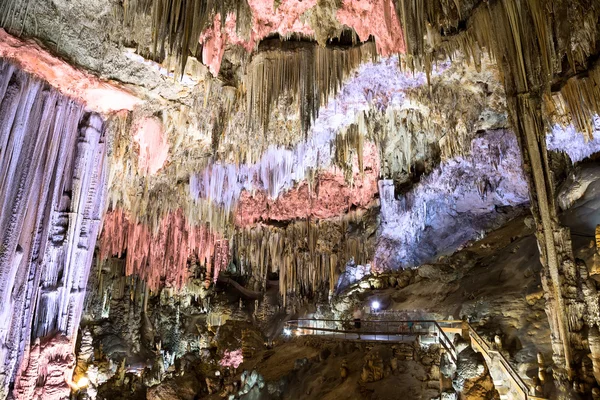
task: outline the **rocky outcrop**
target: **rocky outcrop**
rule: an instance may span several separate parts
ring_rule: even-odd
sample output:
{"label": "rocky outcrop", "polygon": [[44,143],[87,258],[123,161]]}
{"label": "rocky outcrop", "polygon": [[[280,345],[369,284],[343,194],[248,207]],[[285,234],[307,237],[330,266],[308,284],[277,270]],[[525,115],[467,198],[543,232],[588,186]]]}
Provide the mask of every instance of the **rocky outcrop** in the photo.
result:
{"label": "rocky outcrop", "polygon": [[97,112],[110,112],[118,110],[131,110],[136,105],[140,103],[140,99],[122,89],[101,80],[89,73],[79,70],[60,59],[56,58],[34,41],[24,41],[7,33],[4,29],[0,28],[0,57],[10,60],[21,69],[47,82],[60,92],[85,104],[89,108]]}
{"label": "rocky outcrop", "polygon": [[476,239],[485,231],[497,227],[498,221],[506,220],[518,214],[519,207],[527,204],[527,185],[520,166],[520,154],[515,137],[510,131],[488,131],[472,141],[471,155],[451,159],[443,163],[409,192],[396,198],[393,182],[386,180],[380,181],[382,229],[378,244],[375,262],[377,269],[383,270],[403,266],[418,266],[445,252],[452,252],[470,240]]}

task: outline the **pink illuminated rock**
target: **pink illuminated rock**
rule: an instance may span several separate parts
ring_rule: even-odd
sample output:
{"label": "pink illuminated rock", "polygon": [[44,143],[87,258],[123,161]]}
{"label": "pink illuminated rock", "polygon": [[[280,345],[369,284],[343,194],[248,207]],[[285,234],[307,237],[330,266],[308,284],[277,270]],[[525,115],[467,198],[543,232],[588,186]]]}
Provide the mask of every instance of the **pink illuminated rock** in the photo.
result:
{"label": "pink illuminated rock", "polygon": [[374,36],[378,51],[382,55],[386,56],[396,53],[405,53],[405,48],[402,28],[398,20],[392,0],[344,0],[341,7],[336,14],[339,22],[354,29],[358,35],[361,41],[366,41],[370,35]]}
{"label": "pink illuminated rock", "polygon": [[271,33],[276,32],[283,36],[293,33],[297,33],[307,35],[313,35],[313,30],[306,24],[300,18],[304,13],[317,4],[317,0],[282,0],[276,10],[274,7],[274,2],[270,0],[249,0],[248,3],[253,13],[253,40],[257,42],[267,36]]}
{"label": "pink illuminated rock", "polygon": [[207,268],[207,285],[210,278],[216,281],[219,271],[225,269],[228,263],[228,245],[222,244],[222,239],[212,232],[205,226],[191,226],[186,219],[181,210],[169,213],[161,219],[155,232],[147,225],[137,222],[120,210],[113,210],[107,214],[104,220],[102,235],[99,241],[101,259],[106,259],[111,256],[120,256],[126,253],[126,275],[136,275],[145,281],[152,290],[156,290],[164,285],[178,289],[185,285],[188,278],[187,260],[193,253]]}
{"label": "pink illuminated rock", "polygon": [[[202,60],[204,64],[208,66],[213,75],[218,75],[225,48],[228,44],[242,46],[249,52],[253,50],[260,41],[275,32],[284,37],[294,33],[307,36],[314,36],[314,30],[301,18],[304,13],[317,5],[317,0],[283,0],[275,10],[273,0],[249,0],[248,4],[252,12],[252,28],[248,39],[240,38],[237,32],[235,15],[229,13],[223,25],[219,14],[215,16],[212,27],[206,30],[198,40],[203,46]],[[362,41],[368,40],[370,35],[374,35],[379,53],[385,56],[397,53],[404,53],[405,47],[402,29],[391,0],[344,0],[336,15],[340,23],[354,29]]]}
{"label": "pink illuminated rock", "polygon": [[214,76],[218,75],[225,48],[227,44],[239,45],[243,47],[249,52],[253,50],[258,42],[272,33],[277,32],[283,36],[293,33],[303,34],[311,37],[314,32],[309,26],[300,20],[300,16],[309,9],[316,5],[316,0],[283,0],[276,10],[273,6],[273,1],[267,0],[249,0],[248,2],[253,15],[251,32],[248,39],[240,38],[237,31],[235,14],[229,14],[222,28],[221,14],[217,14],[214,18],[212,27],[206,30],[198,40],[203,45],[202,60]]}
{"label": "pink illuminated rock", "polygon": [[75,363],[74,351],[76,336],[69,338],[61,335],[42,342],[38,338],[23,363],[21,370],[18,375],[13,393],[15,400],[60,400],[69,398],[71,390],[69,383]]}
{"label": "pink illuminated rock", "polygon": [[[221,30],[221,14],[215,15],[212,28],[206,30],[201,36],[199,42],[203,44],[202,53],[202,60],[204,64],[208,66],[211,73],[215,76],[217,76],[219,72],[221,63],[225,48],[226,40],[228,34],[226,30]],[[231,15],[227,17],[228,22],[234,16]],[[235,32],[235,27],[234,25],[232,32]]]}
{"label": "pink illuminated rock", "polygon": [[225,350],[222,358],[219,362],[220,365],[224,367],[238,368],[243,362],[243,358],[242,349],[232,350],[234,351]]}
{"label": "pink illuminated rock", "polygon": [[155,174],[164,164],[168,156],[169,147],[163,127],[160,121],[153,117],[146,117],[134,123],[134,139],[139,145],[139,159],[138,166],[142,173]]}
{"label": "pink illuminated rock", "polygon": [[374,199],[378,193],[379,163],[378,154],[373,144],[366,144],[365,149],[364,161],[365,171],[361,173],[358,169],[358,158],[354,155],[353,182],[351,186],[346,183],[343,172],[337,169],[320,173],[311,191],[308,182],[304,181],[288,191],[273,199],[264,191],[258,191],[253,194],[247,191],[242,192],[240,198],[236,215],[236,223],[241,226],[247,226],[257,222],[270,220],[283,221],[304,218],[329,218],[345,214],[350,208],[367,208]]}
{"label": "pink illuminated rock", "polygon": [[0,57],[12,60],[23,70],[32,74],[47,82],[62,93],[81,101],[90,109],[97,112],[106,113],[123,109],[132,110],[135,105],[141,102],[139,98],[112,84],[105,82],[86,72],[76,69],[65,62],[53,56],[34,41],[24,41],[12,36],[0,28]]}

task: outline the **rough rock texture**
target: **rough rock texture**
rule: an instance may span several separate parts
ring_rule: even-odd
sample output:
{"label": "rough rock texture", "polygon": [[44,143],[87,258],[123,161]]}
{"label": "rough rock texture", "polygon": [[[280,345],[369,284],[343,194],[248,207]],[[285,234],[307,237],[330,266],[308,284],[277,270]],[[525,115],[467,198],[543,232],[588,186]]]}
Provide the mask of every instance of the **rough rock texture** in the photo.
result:
{"label": "rough rock texture", "polygon": [[240,268],[253,277],[261,287],[265,285],[268,273],[278,273],[280,293],[283,297],[284,306],[288,294],[307,295],[325,292],[332,295],[339,276],[349,259],[361,264],[367,264],[371,259],[374,252],[374,234],[377,228],[377,218],[373,211],[356,211],[340,217],[313,221],[309,220],[293,222],[281,227],[260,224],[238,230],[234,238],[233,259],[239,260]]}
{"label": "rough rock texture", "polygon": [[575,127],[570,124],[564,127],[560,125],[553,126],[552,130],[547,137],[547,146],[548,150],[563,152],[567,154],[573,163],[581,161],[593,154],[600,151],[600,117],[594,115],[593,122],[593,130],[590,137],[586,137],[580,132],[576,131]]}
{"label": "rough rock texture", "polygon": [[[560,199],[563,207],[583,203],[588,208],[570,209],[560,218],[558,209],[558,185],[572,167],[548,148],[568,153],[573,163],[596,153],[597,114],[600,112],[599,3],[590,0],[4,0],[0,5],[0,25],[17,35],[38,37],[51,51],[101,77],[126,83],[142,101],[133,110],[108,117],[109,208],[104,253],[124,256],[125,262],[109,258],[99,271],[111,271],[111,285],[97,287],[119,291],[107,320],[94,336],[122,331],[135,356],[147,351],[153,370],[143,380],[124,364],[103,367],[104,378],[128,396],[169,376],[170,395],[178,381],[172,376],[186,369],[182,347],[223,350],[220,336],[213,348],[208,333],[194,343],[194,323],[186,324],[186,340],[181,341],[181,320],[199,322],[196,326],[223,326],[222,320],[235,317],[236,296],[257,300],[245,318],[267,324],[288,304],[292,312],[334,292],[334,283],[347,264],[368,265],[377,256],[376,268],[418,265],[422,260],[434,259],[512,217],[525,200],[524,179],[527,181],[542,267],[541,287],[526,300],[537,304],[543,294],[554,354],[552,381],[565,399],[598,391],[598,293],[594,276],[597,270],[591,248],[574,252],[574,241],[591,241],[595,184],[571,185]],[[85,207],[39,207],[35,179],[23,185],[10,185],[11,171],[1,176],[6,185],[0,196],[18,203],[26,190],[28,207],[8,207],[24,214],[2,213],[2,225],[21,223],[30,229],[13,229],[2,271],[1,296],[32,304],[19,306],[38,311],[31,322],[17,312],[10,315],[21,322],[0,331],[1,336],[27,325],[20,337],[48,336],[46,325],[73,339],[54,321],[56,303],[61,307],[58,319],[77,318],[63,304],[75,291],[60,284],[72,278],[70,269],[40,268],[52,276],[41,280],[30,255],[55,245],[62,235],[63,220],[55,234],[52,212],[68,212],[69,218],[89,212]],[[52,73],[73,73],[31,43],[15,42],[8,36],[2,44],[5,56],[18,57],[22,52],[21,68],[37,68],[44,78],[92,106],[99,82],[87,73],[56,81]],[[455,297],[453,267],[430,263],[414,275],[401,273],[394,286],[405,287],[413,280],[439,281],[428,293],[444,301],[441,285]],[[23,386],[29,396],[37,361],[54,359],[54,347],[41,340],[23,373]],[[383,181],[379,193],[384,224],[378,254],[373,253],[379,223],[375,186],[378,172]],[[370,141],[379,149],[378,171],[369,165],[364,149]],[[92,242],[66,249],[64,260],[76,260],[80,252],[91,253]],[[486,141],[491,131],[510,127],[520,145],[520,156],[511,135]],[[203,372],[190,379],[192,386],[208,377],[215,389],[221,379]],[[150,326],[162,321],[161,341],[146,340],[153,335]],[[470,289],[463,296],[486,304],[482,294]],[[565,225],[571,217],[585,232],[570,232]],[[58,197],[68,185],[59,185],[70,177],[56,174]],[[83,229],[81,240],[95,240],[96,229]],[[37,164],[55,153],[41,151],[31,159]],[[333,202],[336,189],[343,193],[343,207]],[[105,110],[129,108],[116,99]],[[220,283],[213,265],[228,269]],[[324,197],[310,197],[313,187],[325,189]],[[29,173],[28,163],[20,163],[15,173]],[[206,296],[206,291],[223,289],[224,296]],[[365,286],[376,287],[379,278],[369,277]],[[416,292],[411,295],[424,308],[427,304]],[[78,191],[67,188],[64,193],[75,199]],[[29,325],[44,327],[29,336]],[[256,395],[258,385],[242,385]],[[1,118],[1,124],[13,125],[12,118]],[[137,333],[144,327],[145,346]],[[502,254],[506,263],[519,261]],[[392,57],[377,60],[376,52]]]}
{"label": "rough rock texture", "polygon": [[371,144],[365,144],[366,149],[360,157],[362,169],[359,169],[358,156],[354,155],[351,182],[346,182],[343,172],[337,169],[318,173],[312,182],[302,182],[292,189],[287,191],[274,199],[269,198],[265,192],[255,192],[251,195],[247,190],[241,193],[236,214],[236,222],[243,227],[261,221],[282,221],[313,218],[320,219],[330,218],[342,215],[355,208],[368,208],[375,198],[378,192],[377,184],[379,175],[379,168],[378,155],[375,147]]}
{"label": "rough rock texture", "polygon": [[88,73],[80,70],[53,56],[35,42],[31,41],[24,41],[8,34],[4,29],[0,28],[0,57],[7,59],[18,65],[20,69],[34,75],[47,82],[63,94],[79,100],[89,108],[97,112],[108,112],[125,109],[130,110],[136,105],[140,103],[140,99],[122,89],[103,81]]}
{"label": "rough rock texture", "polygon": [[444,162],[410,191],[396,200],[392,181],[380,181],[382,228],[375,262],[378,270],[417,266],[447,252],[452,252],[468,241],[480,237],[485,231],[498,226],[499,221],[505,221],[516,215],[513,208],[527,204],[527,187],[520,165],[520,153],[514,136],[510,131],[488,131],[473,140],[471,154]]}
{"label": "rough rock texture", "polygon": [[323,43],[328,38],[315,32],[323,30],[322,21],[304,17],[313,14],[325,19],[330,19],[336,33],[341,32],[339,24],[354,29],[360,41],[368,41],[371,35],[375,38],[378,53],[385,56],[404,52],[403,33],[392,0],[346,1],[336,4],[340,9],[327,2],[288,0],[281,1],[277,4],[267,0],[249,0],[248,5],[252,13],[252,27],[248,39],[239,38],[236,15],[228,13],[224,27],[219,14],[215,15],[213,25],[199,36],[199,40],[203,47],[202,60],[216,77],[219,72],[226,45],[240,45],[248,51],[253,50],[259,42],[270,34],[278,34],[283,37],[298,35],[320,39]]}
{"label": "rough rock texture", "polygon": [[16,395],[25,399],[58,397],[68,392],[73,355],[88,277],[100,224],[105,192],[105,140],[102,121],[98,115],[84,112],[81,105],[7,62],[0,60],[0,149],[0,168],[2,179],[0,183],[0,230],[1,234],[0,259],[0,366],[0,397],[6,396],[8,384],[16,381]]}

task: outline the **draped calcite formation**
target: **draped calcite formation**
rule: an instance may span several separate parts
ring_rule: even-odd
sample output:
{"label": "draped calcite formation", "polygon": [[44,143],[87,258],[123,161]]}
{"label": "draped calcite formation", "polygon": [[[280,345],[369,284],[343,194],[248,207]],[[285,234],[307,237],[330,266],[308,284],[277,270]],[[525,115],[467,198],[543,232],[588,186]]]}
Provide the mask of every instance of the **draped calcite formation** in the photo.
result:
{"label": "draped calcite formation", "polygon": [[[575,352],[585,352],[585,323],[593,323],[585,313],[582,299],[573,295],[585,280],[577,278],[569,232],[558,223],[555,196],[555,179],[552,160],[547,154],[545,136],[550,116],[562,108],[581,131],[591,132],[594,128],[590,121],[600,106],[597,80],[597,40],[599,36],[598,20],[600,8],[597,2],[584,0],[510,0],[487,2],[456,1],[450,6],[444,2],[425,2],[421,0],[410,0],[397,3],[397,10],[406,38],[407,60],[411,67],[429,71],[437,58],[459,52],[473,60],[477,66],[486,50],[496,60],[501,68],[510,118],[523,152],[525,171],[529,181],[532,210],[537,224],[542,263],[544,267],[543,281],[546,297],[547,312],[552,328],[555,357],[555,377],[567,398],[574,364],[581,357],[575,356]],[[557,91],[553,97],[550,92],[551,88]]]}
{"label": "draped calcite formation", "polygon": [[248,91],[246,95],[248,124],[250,129],[267,129],[272,110],[283,95],[289,95],[299,107],[298,111],[303,131],[307,131],[309,126],[318,115],[319,108],[327,102],[331,96],[337,94],[344,81],[361,63],[372,61],[376,58],[375,45],[371,42],[346,49],[315,46],[305,46],[301,44],[293,47],[287,46],[285,42],[273,41],[264,45],[266,49],[256,54],[249,66],[249,72],[246,76],[245,85]]}
{"label": "draped calcite formation", "polygon": [[42,82],[21,71],[7,61],[0,61],[0,240],[0,397],[6,397],[9,383],[15,382],[15,397],[25,399],[60,398],[68,395],[72,358],[89,272],[101,218],[105,188],[105,141],[102,121],[97,114],[85,113],[81,105]]}
{"label": "draped calcite formation", "polygon": [[283,227],[279,227],[260,224],[237,230],[233,240],[232,257],[241,264],[242,269],[248,271],[257,282],[266,285],[268,273],[279,273],[279,289],[284,302],[289,295],[309,295],[325,290],[331,295],[334,291],[337,280],[348,260],[353,259],[358,264],[366,264],[372,259],[374,247],[373,239],[376,228],[376,217],[367,211],[358,211],[338,217],[320,220],[303,220],[291,222]]}
{"label": "draped calcite formation", "polygon": [[322,171],[310,182],[302,181],[295,187],[282,193],[277,198],[271,198],[266,191],[256,191],[252,193],[244,190],[240,196],[236,211],[236,223],[241,226],[246,226],[261,221],[287,221],[297,219],[325,219],[342,215],[356,208],[365,209],[372,205],[378,191],[377,183],[379,176],[379,163],[377,151],[373,144],[367,142],[364,154],[362,147],[352,155],[347,155],[349,167],[351,182],[346,181],[343,172],[337,169]]}
{"label": "draped calcite formation", "polygon": [[198,54],[202,49],[202,59],[214,75],[218,75],[225,48],[229,45],[238,45],[250,52],[264,39],[273,34],[277,34],[284,38],[299,36],[318,39],[321,45],[325,45],[330,36],[341,37],[344,27],[356,30],[354,40],[368,41],[371,35],[375,38],[378,52],[383,55],[404,52],[405,47],[403,34],[393,1],[387,0],[350,1],[283,0],[275,2],[268,0],[232,0],[220,1],[212,0],[204,2],[189,0],[176,1],[168,0],[140,0],[123,3],[123,23],[131,32],[131,38],[137,38],[140,32],[148,27],[143,25],[151,22],[153,45],[152,52],[157,59],[170,55],[179,60],[179,69],[183,72],[189,54]]}
{"label": "draped calcite formation", "polygon": [[210,284],[211,278],[216,281],[220,270],[226,269],[228,262],[228,245],[205,225],[191,226],[181,210],[171,212],[162,217],[154,231],[149,225],[136,221],[135,217],[128,216],[123,210],[113,210],[107,214],[104,220],[103,230],[99,245],[100,249],[100,259],[106,259],[112,256],[126,256],[126,275],[136,275],[142,278],[151,290],[158,290],[162,285],[179,289],[186,284],[189,273],[187,263],[190,256],[194,255],[207,270],[206,283]]}
{"label": "draped calcite formation", "polygon": [[482,233],[493,229],[518,214],[519,206],[528,205],[527,185],[520,160],[521,156],[515,136],[512,132],[504,130],[484,132],[473,139],[470,154],[446,160],[425,177],[407,193],[395,196],[393,182],[389,180],[380,180],[379,185],[381,208],[381,228],[375,260],[376,269],[386,270],[402,267],[415,267],[430,261],[439,254],[453,252],[468,241],[479,238]]}

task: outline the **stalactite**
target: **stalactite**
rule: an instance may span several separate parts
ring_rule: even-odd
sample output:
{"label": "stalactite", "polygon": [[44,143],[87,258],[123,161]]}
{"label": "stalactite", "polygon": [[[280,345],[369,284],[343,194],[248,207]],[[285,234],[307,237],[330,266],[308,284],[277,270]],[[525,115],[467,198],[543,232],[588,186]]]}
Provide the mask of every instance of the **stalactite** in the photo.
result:
{"label": "stalactite", "polygon": [[[538,227],[538,239],[544,271],[542,280],[546,296],[546,310],[553,334],[553,346],[555,361],[555,378],[561,390],[568,392],[573,364],[572,347],[580,333],[569,326],[569,310],[575,310],[576,302],[563,292],[565,274],[572,274],[574,262],[568,231],[558,224],[554,194],[554,178],[551,168],[551,161],[546,152],[545,135],[550,126],[542,118],[542,98],[548,99],[550,86],[560,73],[570,75],[587,68],[587,58],[592,55],[598,31],[597,21],[600,14],[600,8],[596,2],[555,0],[505,0],[493,2],[482,2],[472,11],[465,31],[434,38],[439,48],[426,51],[420,44],[425,32],[417,26],[417,35],[408,36],[408,42],[409,56],[428,69],[433,50],[457,49],[471,57],[477,57],[483,52],[472,50],[486,48],[501,65],[509,113],[522,148],[526,172],[529,179],[532,210]],[[594,95],[588,88],[581,90],[571,81],[566,84],[562,94],[575,124],[591,132],[584,119],[594,113]],[[425,20],[439,28],[443,14],[433,8],[416,12],[416,20]],[[413,12],[420,9],[421,0],[409,1],[411,7],[400,7],[404,22],[409,23],[407,9]],[[546,109],[552,111],[557,107],[546,99]],[[563,71],[563,58],[569,62],[570,71]],[[439,43],[454,42],[444,47]],[[581,24],[581,20],[593,23]]]}
{"label": "stalactite", "polygon": [[[102,213],[105,188],[105,143],[103,123],[98,114],[84,114],[83,106],[60,94],[56,90],[24,73],[5,61],[0,61],[0,224],[1,239],[0,252],[0,367],[0,397],[5,397],[10,382],[16,382],[16,388],[25,388],[23,394],[15,393],[17,397],[31,399],[46,398],[44,393],[55,392],[68,395],[69,389],[65,382],[70,378],[70,365],[59,363],[71,356],[82,311],[85,290]],[[35,339],[52,340],[53,335],[64,338],[69,344],[53,348],[59,352],[40,364],[34,349],[29,358],[29,347]],[[55,366],[43,364],[56,362]]]}
{"label": "stalactite", "polygon": [[593,134],[596,129],[595,122],[597,115],[600,114],[600,64],[586,72],[584,76],[576,76],[569,79],[566,82],[558,92],[552,95],[548,93],[544,97],[545,102],[546,112],[555,118],[560,118],[565,116],[569,116],[578,132],[585,133],[589,140],[594,140]]}
{"label": "stalactite", "polygon": [[[379,270],[387,270],[402,267],[415,267],[430,261],[430,257],[449,251],[453,251],[469,240],[481,229],[489,229],[497,219],[488,217],[494,215],[496,206],[502,207],[509,206],[517,208],[527,203],[527,187],[520,163],[520,154],[515,136],[509,132],[501,130],[487,132],[473,140],[471,154],[444,161],[407,193],[395,195],[394,181],[388,180],[379,180],[381,212],[381,232],[374,262]],[[448,209],[457,214],[449,218],[443,210]],[[455,223],[462,222],[462,229],[457,230]]]}
{"label": "stalactite", "polygon": [[179,290],[187,283],[189,276],[187,264],[190,256],[195,256],[206,269],[206,284],[212,280],[216,281],[220,270],[224,270],[228,263],[228,244],[210,230],[207,225],[191,226],[180,209],[162,216],[155,230],[143,223],[137,221],[121,210],[113,210],[106,215],[102,234],[99,241],[100,258],[104,260],[112,256],[126,256],[126,275],[138,275],[153,291],[165,286]]}
{"label": "stalactite", "polygon": [[199,39],[203,31],[212,25],[214,16],[219,14],[221,21],[225,21],[228,14],[233,13],[236,19],[236,28],[240,36],[248,36],[251,26],[251,12],[247,0],[127,0],[123,4],[124,25],[135,31],[143,31],[146,27],[142,25],[145,21],[137,17],[140,15],[151,14],[152,28],[153,52],[154,57],[162,60],[169,54],[178,60],[180,76],[184,74],[188,55],[198,55]]}
{"label": "stalactite", "polygon": [[234,236],[235,250],[232,256],[250,266],[256,280],[263,282],[268,272],[279,273],[280,293],[285,303],[288,295],[303,295],[314,294],[324,288],[332,293],[342,267],[352,258],[358,263],[367,264],[373,253],[372,245],[359,234],[351,233],[350,226],[358,218],[354,214],[326,220],[316,221],[307,220],[290,223],[284,228],[277,228],[259,224],[250,228],[239,229]]}
{"label": "stalactite", "polygon": [[248,68],[245,84],[247,91],[246,98],[249,130],[266,130],[271,116],[271,110],[283,95],[291,96],[299,107],[298,113],[301,119],[302,129],[305,133],[318,115],[319,108],[329,100],[330,96],[335,95],[348,75],[362,63],[375,60],[377,54],[374,42],[369,42],[348,49],[313,46],[298,46],[293,49],[285,48],[285,43],[279,48],[270,48],[255,55]]}
{"label": "stalactite", "polygon": [[364,164],[363,160],[364,148],[364,133],[359,128],[357,124],[352,124],[336,136],[335,141],[335,151],[334,160],[337,166],[341,168],[344,172],[345,178],[347,183],[350,184],[353,176],[352,165],[352,154],[356,155],[358,159],[358,169],[361,174],[364,170]]}

